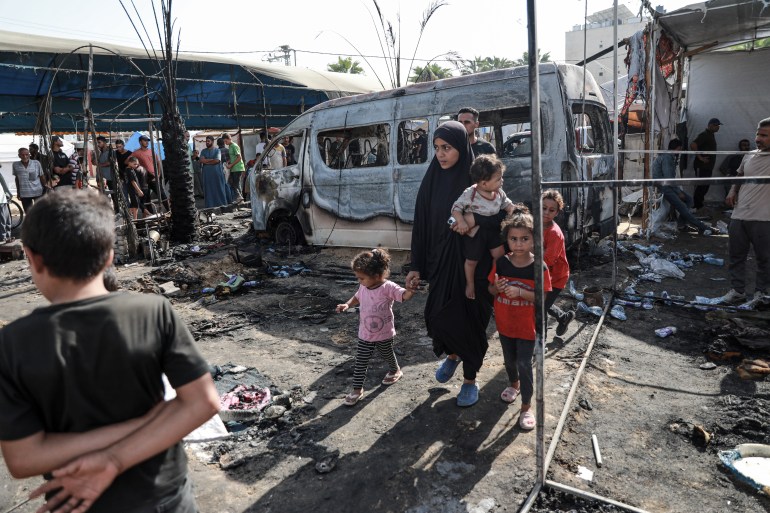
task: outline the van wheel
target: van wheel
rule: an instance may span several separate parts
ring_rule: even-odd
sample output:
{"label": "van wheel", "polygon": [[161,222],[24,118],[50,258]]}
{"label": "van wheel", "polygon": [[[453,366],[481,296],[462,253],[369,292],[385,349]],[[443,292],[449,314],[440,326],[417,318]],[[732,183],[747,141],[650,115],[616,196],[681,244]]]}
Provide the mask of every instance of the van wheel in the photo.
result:
{"label": "van wheel", "polygon": [[274,239],[277,245],[289,245],[293,246],[299,244],[303,241],[303,237],[301,227],[296,219],[290,218],[282,218],[276,225],[274,232]]}

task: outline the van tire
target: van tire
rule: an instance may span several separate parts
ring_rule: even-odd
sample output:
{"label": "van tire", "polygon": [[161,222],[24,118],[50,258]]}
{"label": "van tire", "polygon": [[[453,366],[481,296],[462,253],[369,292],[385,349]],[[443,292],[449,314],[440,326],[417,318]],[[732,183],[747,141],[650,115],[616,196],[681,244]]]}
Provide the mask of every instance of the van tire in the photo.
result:
{"label": "van tire", "polygon": [[281,245],[290,245],[292,246],[300,244],[304,242],[304,238],[301,227],[295,218],[287,218],[285,217],[278,220],[273,231],[273,238],[276,244]]}

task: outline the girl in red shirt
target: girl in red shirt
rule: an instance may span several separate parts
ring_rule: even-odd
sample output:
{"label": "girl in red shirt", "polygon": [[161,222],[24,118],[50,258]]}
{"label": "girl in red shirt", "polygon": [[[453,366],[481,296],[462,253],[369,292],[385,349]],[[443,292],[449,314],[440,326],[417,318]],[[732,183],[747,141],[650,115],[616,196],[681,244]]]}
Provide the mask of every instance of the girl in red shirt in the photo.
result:
{"label": "girl in red shirt", "polygon": [[564,236],[559,226],[554,220],[564,208],[564,202],[560,193],[552,188],[542,193],[543,242],[544,246],[543,259],[549,270],[552,282],[552,289],[546,296],[544,302],[545,310],[558,321],[555,332],[557,336],[562,336],[566,331],[569,324],[575,317],[575,312],[571,310],[564,312],[554,304],[562,289],[566,286],[570,273],[566,252]]}
{"label": "girl in red shirt", "polygon": [[[511,404],[521,392],[522,398],[521,415],[518,423],[523,430],[532,430],[535,426],[535,418],[530,409],[534,388],[533,381],[532,360],[535,344],[535,285],[534,276],[535,272],[533,226],[533,219],[526,206],[519,204],[515,204],[512,215],[503,222],[502,234],[509,253],[496,260],[488,277],[490,294],[495,295],[494,306],[496,323],[503,352],[505,367],[510,383],[501,393],[501,400]],[[547,266],[543,265],[543,291],[551,291],[551,282]]]}

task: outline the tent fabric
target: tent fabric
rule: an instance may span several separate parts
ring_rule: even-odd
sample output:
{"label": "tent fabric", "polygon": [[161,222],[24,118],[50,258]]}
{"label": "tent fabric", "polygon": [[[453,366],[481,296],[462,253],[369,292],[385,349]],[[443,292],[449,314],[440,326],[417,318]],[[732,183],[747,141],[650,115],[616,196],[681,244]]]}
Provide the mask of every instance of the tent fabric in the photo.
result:
{"label": "tent fabric", "polygon": [[[770,66],[765,65],[770,61],[770,48],[751,52],[716,52],[699,54],[692,57],[687,94],[688,140],[692,141],[705,129],[709,118],[717,117],[723,124],[716,136],[718,151],[738,151],[738,141],[745,138],[753,143],[758,121],[770,115],[767,106],[766,84],[770,83]],[[707,200],[720,201],[724,199],[724,188],[718,185],[710,188]],[[715,176],[720,176],[718,170],[722,160],[728,155],[718,155],[715,164]],[[692,157],[690,157],[687,176],[692,176]]]}
{"label": "tent fabric", "polygon": [[[57,131],[77,131],[83,129],[83,97],[88,79],[89,43],[94,45],[94,71],[91,88],[91,104],[99,131],[146,130],[148,113],[145,97],[145,82],[148,90],[153,117],[158,118],[162,110],[156,96],[162,85],[157,66],[142,49],[77,40],[21,34],[0,30],[0,131],[32,131],[42,102],[50,88],[52,99],[52,130]],[[283,126],[308,108],[332,98],[381,90],[382,86],[374,79],[361,75],[324,72],[265,63],[246,57],[183,53],[177,59],[177,92],[179,109],[188,129],[231,129],[242,127]]]}
{"label": "tent fabric", "polygon": [[749,40],[770,37],[770,3],[766,0],[709,0],[711,1],[692,4],[677,10],[661,15],[657,19],[666,31],[682,45],[689,49],[716,42],[720,48]]}

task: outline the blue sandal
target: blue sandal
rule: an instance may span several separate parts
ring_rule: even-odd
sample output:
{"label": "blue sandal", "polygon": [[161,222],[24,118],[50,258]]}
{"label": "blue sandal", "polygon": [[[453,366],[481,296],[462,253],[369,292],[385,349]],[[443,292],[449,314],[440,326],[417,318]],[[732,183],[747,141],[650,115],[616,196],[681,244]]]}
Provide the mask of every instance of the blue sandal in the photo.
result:
{"label": "blue sandal", "polygon": [[457,367],[461,361],[460,359],[454,360],[447,357],[441,364],[436,371],[435,376],[436,380],[440,383],[445,383],[451,379],[454,374]]}
{"label": "blue sandal", "polygon": [[457,405],[461,407],[468,407],[473,405],[478,402],[479,396],[479,389],[476,383],[470,384],[463,384],[459,393],[457,397]]}

